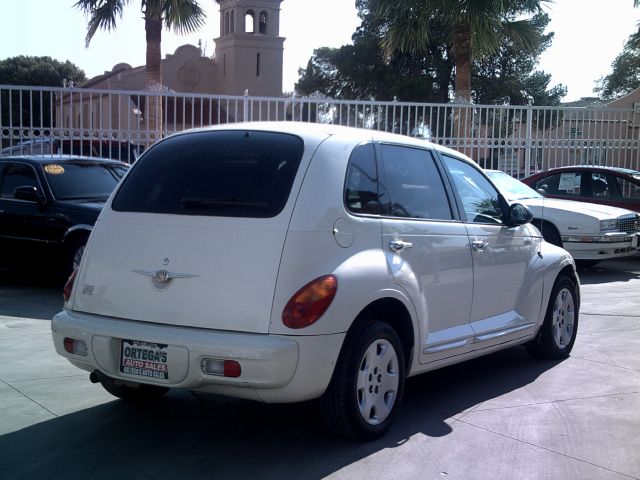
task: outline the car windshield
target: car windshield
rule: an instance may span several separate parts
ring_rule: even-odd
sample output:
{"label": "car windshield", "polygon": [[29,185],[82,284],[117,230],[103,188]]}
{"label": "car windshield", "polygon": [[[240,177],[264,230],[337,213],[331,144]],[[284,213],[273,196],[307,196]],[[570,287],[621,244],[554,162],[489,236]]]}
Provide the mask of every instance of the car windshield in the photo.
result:
{"label": "car windshield", "polygon": [[109,196],[128,168],[123,165],[80,161],[74,162],[49,163],[42,166],[53,195],[59,200],[84,199],[102,199]]}
{"label": "car windshield", "polygon": [[520,181],[503,172],[495,171],[488,171],[487,174],[501,192],[501,193],[507,197],[509,201],[536,198],[541,198],[543,196]]}

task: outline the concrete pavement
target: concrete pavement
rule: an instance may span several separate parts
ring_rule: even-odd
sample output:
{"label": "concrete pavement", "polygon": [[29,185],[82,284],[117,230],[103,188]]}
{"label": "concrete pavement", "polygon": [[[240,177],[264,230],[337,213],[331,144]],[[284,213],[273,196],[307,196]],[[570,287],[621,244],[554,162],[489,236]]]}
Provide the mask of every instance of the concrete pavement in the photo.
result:
{"label": "concrete pavement", "polygon": [[532,359],[523,348],[514,348],[494,355],[410,379],[398,420],[387,436],[375,443],[359,444],[333,438],[324,432],[314,403],[298,405],[263,405],[246,402],[201,400],[186,392],[172,392],[155,406],[134,406],[115,399],[98,385],[90,384],[87,373],[77,370],[55,354],[50,339],[49,318],[61,308],[60,288],[0,275],[0,479],[63,478],[191,479],[196,478],[279,479],[283,478],[388,479],[640,479],[640,257],[629,260],[610,262],[581,274],[583,298],[578,337],[570,359],[562,362],[541,362]]}

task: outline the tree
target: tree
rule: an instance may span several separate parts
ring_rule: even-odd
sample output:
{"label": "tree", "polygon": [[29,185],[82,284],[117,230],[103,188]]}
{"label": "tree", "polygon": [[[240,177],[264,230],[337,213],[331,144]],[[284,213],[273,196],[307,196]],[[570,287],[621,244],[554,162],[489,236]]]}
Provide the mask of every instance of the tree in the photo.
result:
{"label": "tree", "polygon": [[[0,84],[23,86],[42,86],[61,87],[65,80],[75,83],[83,83],[86,79],[84,71],[69,61],[61,62],[48,56],[42,57],[18,56],[0,61]],[[29,90],[18,90],[13,91],[3,90],[0,99],[0,103],[6,106],[2,110],[2,125],[25,125],[52,126],[51,111],[50,105],[52,100],[50,92],[33,93]]]}
{"label": "tree", "polygon": [[553,33],[543,34],[549,22],[549,15],[540,12],[531,19],[531,25],[538,36],[539,41],[528,51],[522,49],[508,37],[502,38],[500,45],[494,53],[475,60],[472,66],[472,100],[478,104],[519,105],[558,105],[562,97],[566,95],[566,87],[559,85],[549,89],[551,75],[535,70],[538,57],[549,47],[553,38]]}
{"label": "tree", "polygon": [[[375,16],[375,12],[382,0],[358,0],[357,5],[362,23],[353,36],[353,44],[337,48],[321,48],[316,50],[304,69],[300,69],[296,92],[303,95],[310,95],[317,92],[328,97],[346,99],[362,99],[373,98],[389,100],[395,97],[403,101],[435,102],[447,103],[454,86],[454,65],[450,49],[447,44],[447,29],[435,19],[430,25],[431,41],[426,51],[397,51],[386,57],[380,48],[380,44],[388,27],[386,20]],[[473,60],[472,98],[476,103],[485,104],[533,105],[557,105],[567,90],[561,85],[549,89],[550,75],[535,70],[539,55],[551,45],[553,33],[544,34],[550,18],[544,13],[539,13],[531,19],[532,28],[536,31],[537,41],[530,50],[523,50],[508,37],[503,37],[498,48],[492,54]]]}
{"label": "tree", "polygon": [[623,96],[640,87],[640,30],[630,36],[625,45],[623,50],[612,63],[612,70],[610,74],[598,80],[594,90],[602,97],[606,99],[613,99]]}
{"label": "tree", "polygon": [[[146,89],[153,91],[163,90],[161,66],[161,39],[163,26],[180,34],[185,34],[195,31],[203,25],[205,13],[197,0],[141,0],[141,10],[145,21],[146,43]],[[123,8],[132,0],[78,0],[74,6],[83,11],[89,17],[86,39],[87,48],[97,29],[104,29],[110,31],[116,28],[117,20],[122,17]],[[162,125],[161,100],[149,102],[152,108],[150,114],[150,130],[155,131]]]}
{"label": "tree", "polygon": [[539,13],[541,9],[540,5],[544,0],[381,0],[375,11],[376,17],[387,20],[388,26],[381,45],[388,55],[398,52],[424,52],[438,40],[434,38],[432,25],[435,21],[441,24],[448,33],[446,42],[455,60],[455,100],[465,102],[471,102],[471,70],[473,58],[482,58],[498,50],[503,39],[508,39],[519,48],[533,52],[539,43],[539,32],[535,29],[531,19],[521,19],[521,15]]}
{"label": "tree", "polygon": [[[395,98],[405,101],[444,102],[448,100],[453,65],[444,42],[432,45],[424,52],[396,52],[388,58],[380,48],[387,22],[375,16],[373,12],[378,6],[381,0],[357,0],[356,5],[362,22],[352,37],[353,44],[335,48],[322,48],[315,50],[305,69],[300,69],[296,92],[306,96],[318,92],[332,98],[353,99],[375,98],[389,100]],[[434,25],[434,32],[443,30]]]}

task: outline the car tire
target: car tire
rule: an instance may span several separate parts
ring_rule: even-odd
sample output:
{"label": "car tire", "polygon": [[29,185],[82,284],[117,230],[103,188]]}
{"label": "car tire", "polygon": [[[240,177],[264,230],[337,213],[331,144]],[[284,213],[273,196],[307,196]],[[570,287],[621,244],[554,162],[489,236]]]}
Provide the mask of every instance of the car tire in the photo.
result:
{"label": "car tire", "polygon": [[168,388],[144,384],[140,384],[131,382],[122,382],[109,378],[103,378],[99,381],[105,390],[114,396],[124,400],[137,402],[140,401],[149,401],[157,399],[161,397],[169,391]]}
{"label": "car tire", "polygon": [[378,321],[365,322],[364,326],[348,334],[328,389],[322,397],[320,402],[322,414],[326,427],[334,434],[354,440],[369,441],[379,438],[388,430],[396,415],[402,399],[406,374],[404,355],[400,340],[395,330],[386,323]]}
{"label": "car tire", "polygon": [[571,278],[565,275],[560,275],[556,281],[551,294],[544,321],[535,339],[527,345],[529,352],[536,357],[541,358],[555,360],[563,359],[568,357],[575,342],[578,327],[579,307],[576,284]]}

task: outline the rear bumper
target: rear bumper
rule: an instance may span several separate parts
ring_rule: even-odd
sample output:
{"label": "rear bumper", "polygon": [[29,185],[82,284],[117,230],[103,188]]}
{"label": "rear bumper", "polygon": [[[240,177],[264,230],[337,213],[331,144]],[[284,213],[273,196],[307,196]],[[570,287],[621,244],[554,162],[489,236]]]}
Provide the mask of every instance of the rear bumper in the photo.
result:
{"label": "rear bumper", "polygon": [[[290,402],[306,400],[320,396],[328,385],[345,334],[295,337],[231,332],[147,323],[73,312],[65,310],[56,315],[52,322],[52,337],[57,353],[66,358],[74,365],[89,372],[97,370],[110,377],[126,381],[199,391],[269,402]],[[120,372],[120,359],[122,339],[167,344],[167,379],[150,378]],[[204,358],[238,361],[243,369],[239,378],[232,378],[206,374],[201,367]],[[64,349],[64,337],[85,341],[87,348],[86,355],[71,354]]]}
{"label": "rear bumper", "polygon": [[620,241],[598,241],[597,237],[581,236],[562,236],[563,246],[576,260],[601,260],[635,255],[638,251],[638,234],[626,237]]}

